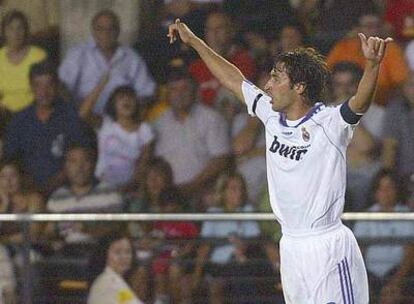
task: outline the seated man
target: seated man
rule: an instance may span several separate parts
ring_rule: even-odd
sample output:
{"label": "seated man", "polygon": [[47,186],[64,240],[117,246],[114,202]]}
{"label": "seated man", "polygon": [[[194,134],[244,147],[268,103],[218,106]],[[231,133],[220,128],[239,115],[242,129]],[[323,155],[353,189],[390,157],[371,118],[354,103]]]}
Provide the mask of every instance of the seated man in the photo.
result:
{"label": "seated man", "polygon": [[47,191],[62,184],[63,176],[61,169],[66,148],[74,142],[81,143],[85,145],[94,145],[95,138],[90,129],[80,119],[74,107],[60,99],[58,95],[58,80],[57,73],[52,64],[48,62],[42,62],[32,66],[29,76],[34,98],[34,104],[15,115],[6,130],[4,152],[6,159],[17,159],[21,160],[25,172],[31,175],[36,185],[42,190]]}
{"label": "seated man", "polygon": [[139,97],[151,97],[154,93],[156,85],[147,70],[146,65],[142,58],[129,47],[119,45],[118,39],[120,32],[120,22],[118,16],[113,12],[109,10],[102,10],[95,15],[91,24],[93,40],[78,46],[69,51],[66,57],[63,61],[59,69],[59,77],[66,86],[77,104],[80,103],[91,94],[100,96],[95,106],[94,111],[98,114],[102,114],[105,104],[113,90],[117,87],[123,85],[128,85],[133,86],[136,92]]}
{"label": "seated man", "polygon": [[196,96],[197,86],[182,61],[175,60],[170,64],[167,81],[168,99],[170,107],[154,124],[156,136],[155,149],[155,154],[163,158],[170,163],[173,173],[174,181],[183,193],[193,196],[201,191],[207,183],[211,182],[229,165],[230,146],[229,129],[224,118],[216,111],[198,102]]}
{"label": "seated man", "polygon": [[[96,161],[96,155],[95,150],[78,145],[73,145],[67,152],[65,158],[64,170],[69,184],[56,190],[51,196],[47,204],[47,210],[52,213],[88,213],[111,212],[120,212],[123,208],[122,196],[104,183],[98,183],[94,177],[94,172]],[[49,224],[46,230],[49,237],[53,237],[57,236],[62,239],[67,243],[89,242],[112,231],[116,228],[114,224],[109,225],[100,223],[72,222],[62,222],[57,224],[53,223]]]}

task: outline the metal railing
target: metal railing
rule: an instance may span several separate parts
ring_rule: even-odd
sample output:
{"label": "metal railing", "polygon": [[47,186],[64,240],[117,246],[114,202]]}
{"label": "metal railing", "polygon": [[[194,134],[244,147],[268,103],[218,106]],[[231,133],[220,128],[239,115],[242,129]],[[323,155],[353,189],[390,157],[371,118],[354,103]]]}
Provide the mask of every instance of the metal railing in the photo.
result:
{"label": "metal railing", "polygon": [[[31,283],[30,254],[31,247],[30,232],[30,224],[36,222],[60,222],[64,221],[87,222],[95,221],[116,222],[129,222],[136,221],[140,222],[161,221],[241,221],[249,220],[258,221],[276,221],[274,213],[173,213],[110,213],[104,214],[100,213],[74,214],[49,214],[45,213],[33,214],[25,213],[27,214],[0,214],[0,222],[19,222],[22,224],[23,240],[22,252],[24,264],[22,283],[21,303],[26,304],[30,304],[34,303],[32,297],[33,292]],[[377,212],[379,213],[369,212],[349,212],[343,214],[341,218],[345,221],[414,221],[414,212],[404,213],[395,212],[391,213]],[[400,243],[405,243],[408,241],[403,238]]]}
{"label": "metal railing", "polygon": [[[227,221],[242,221],[246,220],[263,221],[274,221],[276,219],[273,213],[175,213],[115,213],[100,214],[96,213],[72,214],[45,214],[47,213],[31,214],[27,213],[25,214],[0,214],[0,222],[6,221],[9,222],[46,222],[69,221],[172,221]],[[395,212],[385,213],[387,212],[349,212],[343,214],[341,218],[345,221],[410,221],[414,220],[414,212],[405,213]]]}

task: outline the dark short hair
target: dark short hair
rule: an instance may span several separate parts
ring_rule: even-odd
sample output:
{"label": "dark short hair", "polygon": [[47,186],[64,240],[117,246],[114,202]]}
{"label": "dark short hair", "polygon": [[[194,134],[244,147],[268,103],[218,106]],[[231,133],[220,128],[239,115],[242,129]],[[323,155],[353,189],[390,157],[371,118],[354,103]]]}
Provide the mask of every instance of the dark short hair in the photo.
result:
{"label": "dark short hair", "polygon": [[[136,265],[136,260],[133,248],[133,244],[130,236],[128,232],[125,228],[119,228],[114,231],[101,237],[98,241],[93,250],[89,263],[89,282],[92,283],[100,273],[101,273],[105,270],[109,250],[112,244],[120,240],[127,239],[131,245],[132,249],[132,258],[131,269]],[[129,274],[127,272],[126,276]]]}
{"label": "dark short hair", "polygon": [[363,74],[363,70],[360,67],[360,66],[353,62],[347,61],[341,61],[339,62],[333,66],[331,74],[334,75],[337,73],[349,73],[352,75],[354,83],[358,83],[361,79]]}
{"label": "dark short hair", "polygon": [[167,162],[164,158],[160,157],[155,157],[150,160],[150,161],[148,165],[148,173],[150,169],[155,169],[159,171],[163,174],[166,179],[167,188],[168,188],[172,187],[174,183],[173,172],[172,168],[169,162]]}
{"label": "dark short hair", "polygon": [[171,204],[185,205],[185,199],[183,195],[174,187],[171,187],[164,190],[160,193],[159,200],[160,204],[163,206]]}
{"label": "dark short hair", "polygon": [[47,60],[45,60],[38,63],[33,64],[30,68],[29,75],[29,79],[31,83],[35,77],[44,75],[48,75],[52,76],[54,80],[58,83],[58,76],[57,69],[56,65],[52,62]]}
{"label": "dark short hair", "polygon": [[117,117],[116,118],[116,113],[115,106],[117,97],[120,96],[125,95],[133,97],[136,103],[136,109],[133,115],[133,118],[137,121],[139,121],[141,117],[141,109],[139,99],[133,87],[127,85],[123,85],[118,87],[114,89],[109,98],[107,103],[106,103],[104,111],[111,119],[115,121]]}
{"label": "dark short hair", "polygon": [[309,105],[313,105],[321,100],[329,78],[330,73],[325,61],[325,57],[313,48],[298,48],[298,49],[278,55],[275,59],[273,67],[276,70],[282,64],[291,82],[292,87],[297,84],[305,84],[304,96],[306,101]]}
{"label": "dark short hair", "polygon": [[81,143],[75,142],[73,142],[66,147],[65,152],[65,159],[70,152],[74,150],[80,150],[84,151],[87,155],[91,162],[95,164],[97,160],[97,150],[92,147]]}
{"label": "dark short hair", "polygon": [[117,14],[115,14],[112,10],[108,9],[103,9],[96,13],[92,19],[91,24],[91,25],[93,29],[98,19],[103,16],[106,16],[111,18],[113,22],[115,29],[118,35],[120,32],[120,20]]}
{"label": "dark short hair", "polygon": [[375,196],[380,184],[381,180],[385,177],[389,177],[392,181],[395,187],[396,193],[396,200],[400,202],[402,202],[404,198],[404,195],[402,187],[402,183],[403,179],[393,170],[389,169],[381,169],[374,177],[371,184],[371,188],[370,199],[372,204],[377,202],[376,201]]}
{"label": "dark short hair", "polygon": [[30,29],[28,20],[25,14],[22,12],[18,10],[11,10],[4,16],[1,25],[1,32],[3,39],[5,36],[5,30],[8,25],[15,20],[17,20],[21,21],[25,30],[25,38],[26,42],[29,36],[30,30]]}

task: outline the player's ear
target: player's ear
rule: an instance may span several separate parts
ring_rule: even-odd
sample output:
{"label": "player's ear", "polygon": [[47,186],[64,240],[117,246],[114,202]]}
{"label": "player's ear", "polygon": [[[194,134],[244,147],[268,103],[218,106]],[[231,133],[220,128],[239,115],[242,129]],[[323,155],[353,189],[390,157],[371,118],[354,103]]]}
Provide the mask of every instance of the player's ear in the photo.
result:
{"label": "player's ear", "polygon": [[299,82],[301,83],[296,83],[293,87],[296,92],[300,95],[301,95],[305,92],[306,88],[306,84],[303,82]]}

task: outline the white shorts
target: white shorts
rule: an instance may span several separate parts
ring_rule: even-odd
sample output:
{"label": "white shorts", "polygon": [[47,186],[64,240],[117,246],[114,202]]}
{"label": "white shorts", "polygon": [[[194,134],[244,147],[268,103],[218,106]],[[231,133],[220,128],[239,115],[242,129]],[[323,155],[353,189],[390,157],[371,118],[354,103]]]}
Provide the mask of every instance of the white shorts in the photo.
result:
{"label": "white shorts", "polygon": [[280,242],[281,270],[282,285],[286,304],[364,304],[369,303],[369,295],[367,274],[361,253],[356,240],[350,229],[339,222],[320,231],[297,235],[284,232]]}

